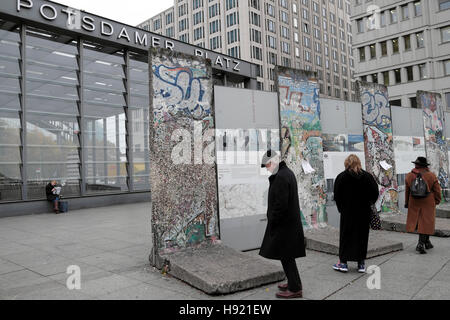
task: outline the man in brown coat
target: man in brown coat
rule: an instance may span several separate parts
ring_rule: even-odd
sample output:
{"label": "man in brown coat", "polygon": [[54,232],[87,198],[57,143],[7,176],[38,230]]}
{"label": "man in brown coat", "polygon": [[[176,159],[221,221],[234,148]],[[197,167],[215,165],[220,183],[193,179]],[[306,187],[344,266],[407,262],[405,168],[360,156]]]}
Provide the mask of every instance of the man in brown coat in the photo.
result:
{"label": "man in brown coat", "polygon": [[[413,232],[417,231],[419,234],[419,241],[416,250],[422,254],[426,253],[425,248],[429,249],[434,248],[429,239],[429,236],[434,234],[435,230],[435,213],[436,207],[441,201],[441,188],[438,180],[435,174],[430,171],[428,167],[430,165],[425,157],[418,157],[413,163],[415,164],[415,168],[406,176],[405,204],[405,208],[408,208],[408,213],[406,227],[406,232]],[[411,196],[411,187],[419,173],[421,175],[427,186],[429,194],[423,198],[419,198]]]}

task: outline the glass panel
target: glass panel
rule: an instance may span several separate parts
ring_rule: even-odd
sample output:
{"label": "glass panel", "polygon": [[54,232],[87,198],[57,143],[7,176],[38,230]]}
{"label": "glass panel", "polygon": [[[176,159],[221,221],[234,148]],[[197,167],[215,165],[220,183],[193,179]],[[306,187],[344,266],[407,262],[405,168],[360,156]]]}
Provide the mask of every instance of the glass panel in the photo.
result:
{"label": "glass panel", "polygon": [[134,190],[150,190],[150,170],[149,147],[149,82],[147,56],[131,55],[130,62],[130,80],[130,119],[133,129],[133,145],[130,151],[133,155],[134,162],[133,166],[134,172]]}
{"label": "glass panel", "polygon": [[20,30],[11,22],[0,20],[0,202],[7,201],[22,200],[22,183],[21,168],[22,164],[21,149],[21,125],[19,113],[21,109],[20,92],[20,61],[21,57],[20,50],[21,43],[20,36]]}
{"label": "glass panel", "polygon": [[85,86],[84,90],[85,124],[85,130],[84,135],[87,161],[86,166],[86,192],[91,193],[100,193],[128,191],[127,176],[126,116],[125,111],[126,104],[125,95],[126,90],[125,83],[125,60],[122,52],[117,49],[103,47],[99,45],[88,43],[83,47],[84,63],[84,70],[83,74]]}
{"label": "glass panel", "polygon": [[62,187],[62,195],[67,196],[80,196],[80,164],[79,119],[78,68],[78,49],[76,41],[61,35],[52,34],[35,29],[29,29],[27,33],[27,44],[26,48],[27,58],[26,67],[27,73],[26,92],[27,114],[27,159],[26,168],[28,180],[28,188],[27,193],[28,199],[46,199],[45,186],[50,180],[56,180]]}

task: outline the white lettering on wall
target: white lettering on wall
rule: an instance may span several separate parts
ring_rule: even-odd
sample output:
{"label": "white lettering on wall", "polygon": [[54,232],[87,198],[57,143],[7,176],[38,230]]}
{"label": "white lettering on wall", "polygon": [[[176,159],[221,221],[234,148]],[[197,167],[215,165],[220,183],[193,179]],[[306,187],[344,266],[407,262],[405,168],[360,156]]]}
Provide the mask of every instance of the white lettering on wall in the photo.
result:
{"label": "white lettering on wall", "polygon": [[[42,16],[46,19],[51,21],[56,19],[57,17],[57,11],[53,6],[46,4],[45,4],[40,7],[40,12]],[[45,9],[50,9],[48,10],[52,11],[52,15],[48,15],[45,13]]]}
{"label": "white lettering on wall", "polygon": [[20,12],[21,10],[21,8],[25,8],[29,9],[33,7],[33,1],[31,0],[24,0],[26,1],[21,0],[17,0],[17,11]]}
{"label": "white lettering on wall", "polygon": [[[113,26],[111,24],[104,21],[102,21],[101,24],[101,34],[108,36],[111,36],[114,32]],[[106,32],[105,27],[108,27],[110,31],[108,32]]]}

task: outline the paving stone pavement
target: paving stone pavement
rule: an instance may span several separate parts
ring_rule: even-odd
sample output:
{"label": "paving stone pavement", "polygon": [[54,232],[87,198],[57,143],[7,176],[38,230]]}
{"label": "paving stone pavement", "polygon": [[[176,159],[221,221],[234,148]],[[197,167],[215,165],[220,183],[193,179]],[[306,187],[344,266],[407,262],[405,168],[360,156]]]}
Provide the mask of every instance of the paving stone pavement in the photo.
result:
{"label": "paving stone pavement", "polygon": [[[151,246],[150,221],[150,203],[137,204],[78,210],[59,215],[45,214],[4,218],[0,219],[0,300],[33,299],[41,300],[54,299],[75,300],[134,299],[220,300],[276,300],[277,283],[222,296],[210,296],[174,278],[163,274],[149,265],[148,258]],[[377,230],[384,239],[403,242],[404,250],[366,260],[367,266],[374,265],[380,267],[381,289],[368,289],[367,283],[373,275],[357,273],[355,264],[350,264],[350,271],[344,274],[332,270],[331,265],[337,261],[337,256],[308,250],[306,258],[296,259],[302,279],[304,300],[341,299],[450,299],[450,238],[430,237],[435,247],[425,255],[419,255],[414,251],[418,235]],[[67,266],[78,265],[81,271],[81,290],[69,290],[66,284],[68,279]],[[268,262],[280,265],[277,260]],[[250,255],[259,254],[255,249]]]}

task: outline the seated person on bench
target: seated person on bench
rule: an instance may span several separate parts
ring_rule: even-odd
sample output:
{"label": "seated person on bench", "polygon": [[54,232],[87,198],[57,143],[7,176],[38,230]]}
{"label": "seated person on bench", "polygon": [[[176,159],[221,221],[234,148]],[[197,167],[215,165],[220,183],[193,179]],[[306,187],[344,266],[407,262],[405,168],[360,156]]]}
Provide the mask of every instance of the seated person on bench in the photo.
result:
{"label": "seated person on bench", "polygon": [[46,187],[46,192],[47,200],[53,202],[53,209],[56,214],[60,213],[59,212],[59,204],[61,187],[57,185],[57,181],[53,180]]}

